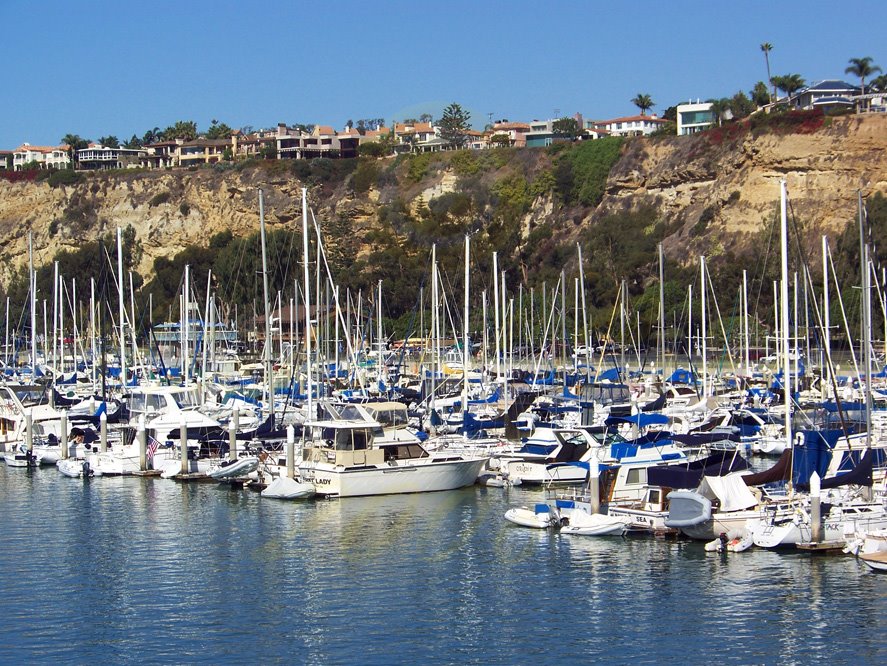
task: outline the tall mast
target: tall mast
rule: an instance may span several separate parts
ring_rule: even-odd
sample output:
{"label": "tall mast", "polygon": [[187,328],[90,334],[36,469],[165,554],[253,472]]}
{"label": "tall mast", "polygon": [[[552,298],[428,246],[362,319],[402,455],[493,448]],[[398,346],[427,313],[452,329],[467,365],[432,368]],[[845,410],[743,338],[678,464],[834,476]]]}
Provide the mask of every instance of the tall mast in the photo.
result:
{"label": "tall mast", "polygon": [[663,374],[663,380],[665,376],[665,360],[666,356],[665,341],[665,334],[666,328],[665,321],[664,298],[664,257],[662,244],[658,243],[659,265],[659,308],[660,330],[659,336],[660,364],[660,369]]}
{"label": "tall mast", "polygon": [[750,344],[748,318],[749,318],[748,307],[747,276],[747,271],[743,269],[743,314],[744,336],[744,349],[745,347],[744,362],[746,373],[751,374],[750,361],[750,352],[749,348]]}
{"label": "tall mast", "polygon": [[31,336],[31,359],[32,377],[36,379],[37,357],[37,318],[36,295],[36,274],[34,269],[33,254],[33,237],[30,231],[28,236],[29,250],[29,270],[30,292],[31,299],[30,304]]}
{"label": "tall mast", "polygon": [[493,252],[493,271],[494,301],[493,305],[494,313],[495,338],[496,370],[496,380],[498,383],[500,376],[500,321],[499,298],[498,267],[498,263],[497,252]]}
{"label": "tall mast", "polygon": [[822,265],[823,287],[823,305],[822,307],[824,328],[823,335],[823,356],[821,364],[823,371],[823,399],[828,395],[828,389],[831,379],[830,335],[830,312],[829,281],[828,258],[828,236],[822,235]]}
{"label": "tall mast", "polygon": [[861,191],[858,191],[858,206],[860,245],[860,254],[863,304],[863,356],[865,384],[864,392],[866,423],[866,449],[871,447],[871,428],[872,404],[871,381],[871,302],[868,245],[865,241],[864,218],[864,211]]}
{"label": "tall mast", "polygon": [[466,233],[465,240],[464,276],[463,319],[463,381],[462,394],[463,434],[467,436],[466,423],[468,408],[468,392],[469,338],[469,300],[470,236]]}
{"label": "tall mast", "polygon": [[701,314],[701,336],[702,364],[703,398],[707,397],[709,393],[709,384],[707,368],[707,323],[706,300],[707,293],[706,282],[705,257],[700,255],[700,284]]}
{"label": "tall mast", "polygon": [[792,448],[792,441],[791,404],[790,379],[789,341],[789,304],[788,281],[788,243],[787,220],[787,204],[786,181],[781,179],[780,186],[781,251],[781,279],[780,292],[782,304],[781,311],[781,336],[784,401],[784,411],[786,448]]}
{"label": "tall mast", "polygon": [[303,244],[303,265],[305,321],[305,339],[307,383],[307,407],[308,419],[313,418],[313,400],[312,396],[313,390],[311,354],[311,312],[309,254],[307,202],[307,188],[302,188],[302,222]]}
{"label": "tall mast", "polygon": [[117,256],[118,278],[119,321],[120,331],[120,350],[121,382],[123,387],[126,388],[127,376],[127,368],[125,346],[125,303],[123,273],[122,229],[118,226],[117,231]]}
{"label": "tall mast", "polygon": [[264,365],[265,387],[269,393],[267,401],[272,424],[274,416],[274,397],[273,382],[272,347],[273,343],[272,334],[272,326],[269,295],[269,288],[264,210],[263,190],[259,187],[258,194],[260,221],[260,234],[262,257],[263,291],[265,322],[265,343],[263,357]]}
{"label": "tall mast", "polygon": [[[189,313],[190,307],[189,296],[190,268],[187,263],[184,268],[184,273],[182,303],[181,342],[183,386],[188,386],[190,363],[190,328]],[[264,242],[263,244],[263,259],[264,257]]]}

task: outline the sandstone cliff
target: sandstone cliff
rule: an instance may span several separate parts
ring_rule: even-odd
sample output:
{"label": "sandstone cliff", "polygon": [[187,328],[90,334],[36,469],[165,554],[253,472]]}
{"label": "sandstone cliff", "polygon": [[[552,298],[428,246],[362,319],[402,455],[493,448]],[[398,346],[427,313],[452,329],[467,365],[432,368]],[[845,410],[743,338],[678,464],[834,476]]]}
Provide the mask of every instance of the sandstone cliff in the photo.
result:
{"label": "sandstone cliff", "polygon": [[[856,191],[861,188],[864,195],[887,190],[887,115],[829,118],[823,127],[812,133],[721,132],[707,136],[629,140],[608,178],[604,199],[596,208],[563,210],[550,193],[538,195],[525,220],[550,223],[564,240],[604,216],[652,205],[668,225],[665,249],[673,258],[700,253],[716,252],[728,245],[741,252],[750,235],[772,218],[778,195],[777,180],[786,178],[794,212],[811,238],[840,231],[855,214]],[[92,174],[79,184],[52,188],[45,182],[11,183],[0,178],[0,282],[7,284],[16,269],[27,262],[27,233],[33,231],[36,263],[49,262],[58,250],[69,249],[118,227],[133,226],[144,252],[138,272],[149,276],[155,256],[171,256],[189,244],[205,244],[213,234],[229,229],[234,235],[246,235],[258,229],[257,187],[264,188],[266,220],[270,227],[299,224],[301,179],[284,168],[207,169],[192,171]],[[319,218],[343,217],[361,230],[374,226],[379,203],[399,198],[414,206],[458,189],[458,181],[447,168],[430,170],[419,181],[402,179],[356,194],[348,179],[311,183],[309,196]],[[544,169],[548,154],[537,150],[533,169]]]}

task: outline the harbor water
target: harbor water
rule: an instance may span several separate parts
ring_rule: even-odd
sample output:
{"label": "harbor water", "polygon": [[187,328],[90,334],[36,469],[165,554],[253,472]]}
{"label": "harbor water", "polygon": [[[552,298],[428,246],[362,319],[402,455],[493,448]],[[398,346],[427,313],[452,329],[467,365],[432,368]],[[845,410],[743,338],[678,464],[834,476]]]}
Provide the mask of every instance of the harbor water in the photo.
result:
{"label": "harbor water", "polygon": [[98,663],[515,664],[523,663],[742,664],[882,664],[887,662],[887,580],[850,557],[756,550],[735,554],[705,553],[701,543],[643,536],[592,538],[519,528],[502,519],[508,507],[541,500],[541,491],[473,487],[453,492],[289,503],[263,499],[254,491],[149,478],[69,479],[48,468],[32,471],[0,467],[0,528],[5,562],[0,570],[0,663]]}

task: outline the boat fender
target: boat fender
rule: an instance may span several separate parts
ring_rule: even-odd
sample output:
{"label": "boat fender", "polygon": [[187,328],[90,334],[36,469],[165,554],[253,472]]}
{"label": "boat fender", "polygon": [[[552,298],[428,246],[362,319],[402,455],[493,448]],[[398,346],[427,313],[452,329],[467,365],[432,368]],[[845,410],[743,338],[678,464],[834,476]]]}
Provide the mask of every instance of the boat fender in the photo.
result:
{"label": "boat fender", "polygon": [[82,476],[85,478],[91,475],[90,465],[89,462],[85,459],[82,464]]}

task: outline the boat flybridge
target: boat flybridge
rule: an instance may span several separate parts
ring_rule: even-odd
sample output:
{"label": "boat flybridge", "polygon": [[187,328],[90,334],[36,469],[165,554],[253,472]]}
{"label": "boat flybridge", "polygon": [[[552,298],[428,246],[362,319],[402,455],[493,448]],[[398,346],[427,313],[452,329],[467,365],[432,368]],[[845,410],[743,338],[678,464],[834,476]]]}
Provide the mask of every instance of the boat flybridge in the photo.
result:
{"label": "boat flybridge", "polygon": [[426,492],[454,489],[474,484],[488,457],[460,455],[449,452],[428,452],[418,441],[381,440],[382,424],[371,417],[360,404],[338,405],[336,418],[306,421],[303,436],[302,455],[303,459],[299,466],[300,476],[313,484],[320,495],[342,497]]}

